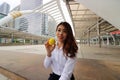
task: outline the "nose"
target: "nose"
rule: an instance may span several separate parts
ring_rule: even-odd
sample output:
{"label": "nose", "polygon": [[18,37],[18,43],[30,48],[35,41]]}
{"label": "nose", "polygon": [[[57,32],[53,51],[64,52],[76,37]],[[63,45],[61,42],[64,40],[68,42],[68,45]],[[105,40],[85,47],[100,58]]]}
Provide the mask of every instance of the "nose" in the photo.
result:
{"label": "nose", "polygon": [[60,34],[63,34],[63,31],[60,31]]}

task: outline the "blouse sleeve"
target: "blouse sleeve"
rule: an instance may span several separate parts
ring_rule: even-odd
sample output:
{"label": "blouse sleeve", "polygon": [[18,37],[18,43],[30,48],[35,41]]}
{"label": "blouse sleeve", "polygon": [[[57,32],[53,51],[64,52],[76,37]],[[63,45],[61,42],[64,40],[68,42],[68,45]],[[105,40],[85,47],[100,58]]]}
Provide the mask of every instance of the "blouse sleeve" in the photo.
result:
{"label": "blouse sleeve", "polygon": [[64,68],[60,78],[59,80],[70,80],[71,76],[73,73],[74,68],[76,61],[76,57],[74,58],[69,58],[68,56],[67,61]]}
{"label": "blouse sleeve", "polygon": [[46,68],[48,68],[51,64],[52,62],[51,57],[46,56],[44,62],[45,69]]}

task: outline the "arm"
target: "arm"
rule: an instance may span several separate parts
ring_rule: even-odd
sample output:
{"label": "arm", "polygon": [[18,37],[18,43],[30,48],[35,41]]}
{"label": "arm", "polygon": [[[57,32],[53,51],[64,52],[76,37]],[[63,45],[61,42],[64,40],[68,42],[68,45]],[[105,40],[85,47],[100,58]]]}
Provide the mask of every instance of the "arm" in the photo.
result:
{"label": "arm", "polygon": [[52,62],[51,57],[46,56],[44,62],[45,69],[46,68],[48,68],[51,64]]}
{"label": "arm", "polygon": [[69,58],[68,59],[63,70],[63,74],[62,72],[61,76],[59,80],[70,80],[71,76],[73,73],[74,68],[76,61],[76,57],[72,58],[67,57]]}
{"label": "arm", "polygon": [[44,63],[45,68],[47,68],[51,65],[52,61],[51,54],[52,56],[52,52],[55,47],[55,45],[51,45],[53,46],[49,45],[48,40],[45,44],[45,47],[47,51],[47,54],[45,58]]}

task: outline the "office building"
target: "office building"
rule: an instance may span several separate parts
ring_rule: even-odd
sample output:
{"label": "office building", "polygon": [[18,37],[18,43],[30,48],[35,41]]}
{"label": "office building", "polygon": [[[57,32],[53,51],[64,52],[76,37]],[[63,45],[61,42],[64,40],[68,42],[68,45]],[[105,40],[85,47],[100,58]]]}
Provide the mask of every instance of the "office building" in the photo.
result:
{"label": "office building", "polygon": [[0,7],[0,13],[7,15],[8,14],[10,9],[10,5],[7,3],[5,2],[1,4]]}
{"label": "office building", "polygon": [[[48,17],[45,17],[46,15],[39,13],[31,13],[33,14],[24,15],[24,16],[28,21],[28,27],[27,31],[30,33],[38,35],[45,35],[46,33],[45,34],[46,20],[47,22],[46,18]],[[28,0],[21,0],[21,3],[20,10],[32,10],[43,4],[43,0],[29,0],[29,3]]]}

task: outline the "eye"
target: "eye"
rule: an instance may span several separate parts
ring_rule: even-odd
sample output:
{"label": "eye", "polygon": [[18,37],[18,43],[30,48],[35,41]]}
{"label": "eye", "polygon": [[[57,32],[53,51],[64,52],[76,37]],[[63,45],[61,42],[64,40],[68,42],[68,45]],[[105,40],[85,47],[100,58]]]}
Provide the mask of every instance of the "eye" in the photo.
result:
{"label": "eye", "polygon": [[56,31],[60,32],[62,30],[59,29]]}

